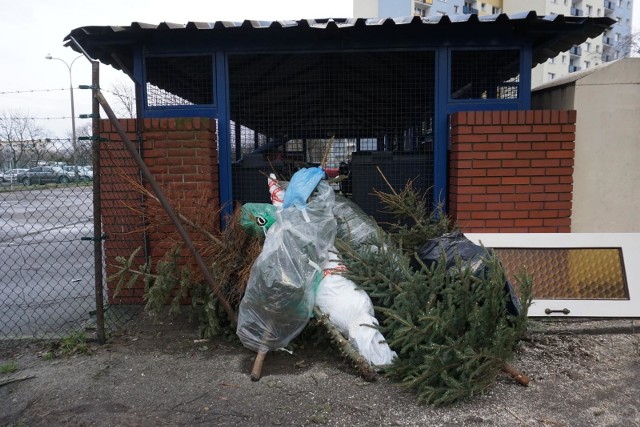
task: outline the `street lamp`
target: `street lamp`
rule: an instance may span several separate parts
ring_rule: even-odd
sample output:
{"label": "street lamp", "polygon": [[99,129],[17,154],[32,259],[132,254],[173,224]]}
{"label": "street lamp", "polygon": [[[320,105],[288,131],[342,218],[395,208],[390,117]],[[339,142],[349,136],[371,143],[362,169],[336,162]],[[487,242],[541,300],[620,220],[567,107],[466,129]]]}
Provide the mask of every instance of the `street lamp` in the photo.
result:
{"label": "street lamp", "polygon": [[74,99],[72,77],[72,67],[76,60],[84,55],[80,55],[73,59],[73,61],[69,64],[61,58],[54,57],[53,58],[51,54],[45,55],[45,59],[52,60],[56,60],[60,61],[65,64],[68,69],[69,73],[69,86],[71,106],[72,135],[72,159],[74,166],[74,171],[77,177],[76,153],[77,145],[76,135],[75,114]]}

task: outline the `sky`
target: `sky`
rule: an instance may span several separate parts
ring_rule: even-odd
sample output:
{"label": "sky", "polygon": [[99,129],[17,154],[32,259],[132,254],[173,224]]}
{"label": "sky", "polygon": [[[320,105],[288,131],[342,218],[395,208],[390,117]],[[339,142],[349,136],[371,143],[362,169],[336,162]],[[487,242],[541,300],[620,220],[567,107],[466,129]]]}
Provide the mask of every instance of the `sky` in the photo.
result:
{"label": "sky", "polygon": [[[319,18],[343,18],[352,16],[352,1],[347,0],[110,0],[101,2],[89,0],[0,0],[2,7],[0,19],[0,114],[12,113],[37,118],[37,124],[46,130],[46,135],[53,138],[68,138],[71,132],[71,103],[69,89],[69,70],[62,60],[71,65],[73,86],[91,83],[91,68],[88,61],[78,56],[72,49],[63,46],[63,38],[76,28],[93,25],[129,25],[134,21],[156,24],[166,21],[183,24],[188,22],[240,21],[247,19],[270,20]],[[117,81],[128,81],[128,77],[108,66],[100,65],[101,86],[107,99],[115,109],[115,100],[107,92]],[[91,91],[74,89],[75,115],[91,113]],[[633,21],[634,32],[640,32],[640,0],[636,0]],[[76,129],[90,122],[85,119],[76,119]],[[61,60],[45,60],[48,54]]]}
{"label": "sky", "polygon": [[[74,89],[81,84],[91,84],[91,65],[83,56],[75,60],[78,54],[70,48],[63,46],[63,39],[75,28],[86,26],[129,25],[133,21],[157,24],[167,21],[182,24],[189,22],[242,21],[246,19],[272,20],[352,17],[352,1],[343,0],[125,0],[96,1],[92,0],[0,0],[2,11],[0,17],[0,114],[12,112],[24,117],[35,117],[39,125],[46,130],[50,138],[68,138],[71,133],[71,108],[69,70],[63,61],[71,65],[71,74],[74,91],[75,116],[91,113],[91,91]],[[114,82],[130,80],[122,73],[101,63],[100,70],[100,84],[109,103],[115,109],[115,100],[106,92]],[[89,119],[76,119],[76,128],[90,123]],[[62,61],[44,59],[48,54]]]}

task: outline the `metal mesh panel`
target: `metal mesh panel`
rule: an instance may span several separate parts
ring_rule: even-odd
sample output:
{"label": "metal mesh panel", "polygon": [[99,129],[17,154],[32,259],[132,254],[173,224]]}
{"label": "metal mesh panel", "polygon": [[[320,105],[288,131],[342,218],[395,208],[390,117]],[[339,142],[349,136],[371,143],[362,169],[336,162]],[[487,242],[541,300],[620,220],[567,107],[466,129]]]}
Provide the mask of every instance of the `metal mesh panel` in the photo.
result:
{"label": "metal mesh panel", "polygon": [[496,248],[495,252],[511,278],[522,269],[534,278],[532,291],[534,298],[543,299],[628,299],[629,297],[621,250],[616,248],[577,248],[573,249],[565,248],[552,249]]}
{"label": "metal mesh panel", "polygon": [[202,104],[213,104],[213,64],[211,56],[203,56],[151,57],[145,58],[146,82],[146,102],[148,107],[157,107]]}
{"label": "metal mesh panel", "polygon": [[518,99],[519,73],[519,50],[463,50],[451,52],[451,99]]}
{"label": "metal mesh panel", "polygon": [[[92,171],[83,165],[91,165],[90,145],[83,142],[73,143],[69,140],[49,140],[39,147],[39,151],[34,151],[30,141],[10,141],[18,161],[14,164],[26,170],[15,175],[13,170],[5,172],[0,187],[0,324],[0,337],[56,337],[64,335],[91,321],[95,306],[94,283],[94,257],[93,242],[80,239],[93,236]],[[64,158],[64,162],[53,162]]]}
{"label": "metal mesh panel", "polygon": [[408,179],[416,179],[416,188],[430,197],[429,189],[433,184],[433,134],[435,65],[434,52],[351,52],[340,53],[234,55],[229,57],[231,127],[232,133],[234,199],[239,202],[268,201],[267,181],[263,174],[273,171],[286,181],[298,167],[324,164],[329,177],[339,174],[345,179],[333,187],[357,202],[365,211],[379,220],[387,218],[379,211],[379,201],[371,194],[374,189],[389,191],[377,167],[396,189],[403,188]]}

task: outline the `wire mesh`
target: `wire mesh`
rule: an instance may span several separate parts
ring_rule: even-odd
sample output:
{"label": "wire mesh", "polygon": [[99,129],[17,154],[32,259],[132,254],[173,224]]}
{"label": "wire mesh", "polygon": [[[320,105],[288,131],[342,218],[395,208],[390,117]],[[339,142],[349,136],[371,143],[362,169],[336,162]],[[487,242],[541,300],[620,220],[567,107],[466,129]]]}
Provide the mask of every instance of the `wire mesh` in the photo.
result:
{"label": "wire mesh", "polygon": [[147,107],[154,107],[209,104],[213,104],[213,61],[211,56],[206,55],[202,56],[176,56],[146,57],[145,65],[147,86],[146,84]]}
{"label": "wire mesh", "polygon": [[[95,331],[96,310],[93,205],[93,161],[90,140],[50,139],[38,142],[13,140],[2,142],[0,176],[0,339],[20,339],[24,338],[57,339],[79,331],[89,334]],[[108,300],[105,306],[105,326],[110,331],[117,329],[139,310],[111,306]]]}
{"label": "wire mesh", "polygon": [[269,197],[265,175],[273,171],[280,179],[288,180],[299,167],[323,165],[329,178],[340,174],[341,181],[333,186],[336,191],[354,200],[366,212],[381,222],[389,219],[381,209],[373,190],[390,191],[385,179],[397,190],[402,188],[409,179],[415,180],[414,187],[426,197],[426,203],[431,203],[433,179],[433,137],[435,82],[435,57],[433,52],[388,52],[335,52],[304,54],[233,55],[229,57],[229,87],[233,162],[232,175],[234,200],[238,202],[267,202]]}
{"label": "wire mesh", "polygon": [[[15,167],[5,171],[0,186],[0,261],[2,272],[0,276],[0,337],[10,338],[31,337],[58,337],[91,322],[95,309],[93,243],[80,239],[92,235],[92,178],[90,151],[85,144],[68,140],[58,140],[35,144],[31,141],[12,141],[3,143],[3,152],[15,156],[3,159]],[[64,158],[68,161],[53,161]]]}
{"label": "wire mesh", "polygon": [[451,52],[451,99],[518,99],[520,56],[519,50],[463,50]]}

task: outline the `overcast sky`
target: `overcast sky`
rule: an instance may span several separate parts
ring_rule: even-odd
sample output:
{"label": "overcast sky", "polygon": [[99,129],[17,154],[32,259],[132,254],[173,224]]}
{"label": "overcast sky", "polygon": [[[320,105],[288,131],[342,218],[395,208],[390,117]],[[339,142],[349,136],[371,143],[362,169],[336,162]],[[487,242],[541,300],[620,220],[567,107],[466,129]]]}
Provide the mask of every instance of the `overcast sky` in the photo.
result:
{"label": "overcast sky", "polygon": [[[88,0],[2,0],[2,11],[0,21],[0,114],[11,111],[38,118],[41,126],[49,131],[48,136],[63,138],[69,136],[71,127],[69,85],[69,71],[61,61],[44,59],[48,53],[69,63],[77,57],[76,52],[62,46],[63,39],[74,28],[92,25],[127,25],[135,21],[156,24],[166,21],[184,24],[190,21],[210,22],[223,20],[240,21],[247,19],[273,20],[335,17],[339,18],[352,16],[352,1],[346,0],[124,0],[92,1]],[[90,84],[91,80],[90,64],[83,57],[73,63],[72,71],[73,85]],[[91,93],[87,90],[74,90],[76,115],[91,112]],[[113,81],[128,79],[122,74],[104,65],[100,67],[102,89],[109,89]],[[634,32],[640,31],[640,4],[634,12]],[[81,119],[76,119],[77,128],[86,122]]]}

